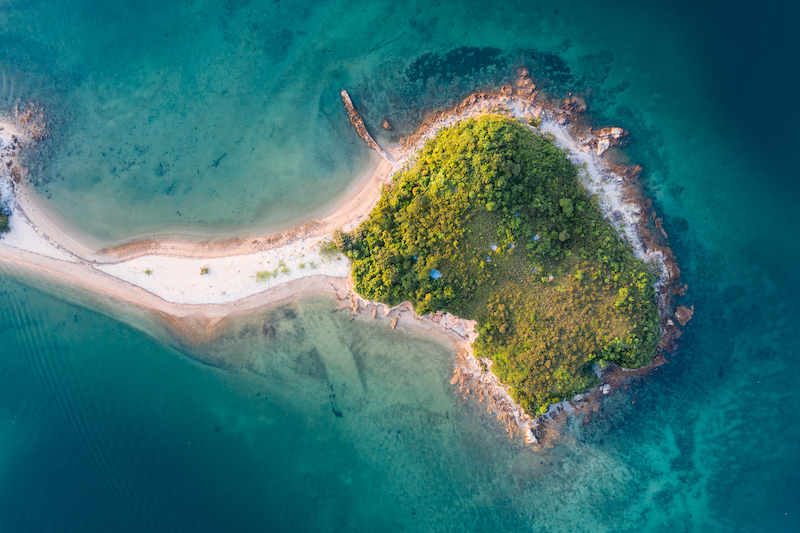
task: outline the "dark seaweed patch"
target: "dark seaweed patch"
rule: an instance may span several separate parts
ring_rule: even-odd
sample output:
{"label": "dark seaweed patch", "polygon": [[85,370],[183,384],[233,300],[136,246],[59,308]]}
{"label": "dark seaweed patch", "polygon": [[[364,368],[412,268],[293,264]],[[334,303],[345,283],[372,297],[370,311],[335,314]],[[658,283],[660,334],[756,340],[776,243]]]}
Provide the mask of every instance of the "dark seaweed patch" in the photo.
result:
{"label": "dark seaweed patch", "polygon": [[331,394],[329,396],[332,412],[337,418],[342,418],[343,414],[337,403],[336,398],[333,387],[333,385],[330,385]]}
{"label": "dark seaweed patch", "polygon": [[473,75],[491,66],[500,66],[506,63],[501,56],[501,51],[493,47],[461,47],[452,50],[443,55],[432,53],[427,53],[419,57],[406,71],[407,78],[413,82],[438,76],[445,80],[449,80],[455,77],[464,77]]}
{"label": "dark seaweed patch", "polygon": [[520,62],[526,64],[530,68],[532,76],[537,80],[551,86],[559,92],[573,89],[576,81],[571,68],[563,58],[557,54],[548,52],[542,52],[530,49],[525,49],[520,51]]}

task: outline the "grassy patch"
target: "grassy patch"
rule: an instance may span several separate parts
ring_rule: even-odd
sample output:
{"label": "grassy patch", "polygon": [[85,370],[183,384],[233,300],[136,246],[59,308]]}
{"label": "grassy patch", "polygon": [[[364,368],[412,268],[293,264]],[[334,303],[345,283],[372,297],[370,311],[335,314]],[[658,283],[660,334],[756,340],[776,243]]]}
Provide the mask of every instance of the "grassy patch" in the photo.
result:
{"label": "grassy patch", "polygon": [[269,280],[272,276],[272,273],[269,271],[263,270],[265,271],[259,271],[255,273],[255,278],[257,282],[265,282]]}
{"label": "grassy patch", "polygon": [[393,305],[409,299],[420,315],[442,309],[478,322],[481,334],[475,344],[476,356],[493,358],[497,375],[512,388],[512,395],[528,412],[542,413],[550,403],[571,397],[597,383],[591,365],[613,362],[631,368],[650,362],[658,339],[658,316],[653,287],[654,275],[648,266],[637,259],[602,215],[596,199],[589,196],[578,180],[578,170],[550,138],[535,134],[513,119],[488,114],[444,130],[427,143],[413,168],[396,176],[369,217],[352,233],[336,232],[333,245],[351,258],[356,290],[363,296]]}
{"label": "grassy patch", "polygon": [[265,270],[256,272],[254,276],[257,282],[267,282],[269,279],[278,277],[279,273],[285,274],[289,274],[290,271],[283,260],[280,260],[277,267],[271,271]]}

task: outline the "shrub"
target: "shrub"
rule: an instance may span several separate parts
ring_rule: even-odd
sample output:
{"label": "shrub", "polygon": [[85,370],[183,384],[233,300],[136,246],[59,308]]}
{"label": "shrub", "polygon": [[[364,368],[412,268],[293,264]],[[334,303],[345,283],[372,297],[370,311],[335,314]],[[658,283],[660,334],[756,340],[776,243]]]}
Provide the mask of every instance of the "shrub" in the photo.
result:
{"label": "shrub", "polygon": [[353,239],[351,235],[340,230],[333,231],[332,239],[334,244],[338,250],[344,253],[349,252],[352,248]]}
{"label": "shrub", "polygon": [[334,242],[330,241],[325,241],[320,244],[320,255],[324,261],[332,261],[340,258],[340,250]]}

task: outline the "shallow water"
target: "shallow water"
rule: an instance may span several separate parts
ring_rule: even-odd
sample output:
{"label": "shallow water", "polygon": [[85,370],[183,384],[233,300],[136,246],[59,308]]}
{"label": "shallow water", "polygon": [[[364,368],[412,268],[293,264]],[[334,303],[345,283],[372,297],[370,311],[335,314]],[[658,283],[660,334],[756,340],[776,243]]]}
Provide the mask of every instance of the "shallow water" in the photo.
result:
{"label": "shallow water", "polygon": [[[553,92],[586,91],[595,123],[620,125],[632,131],[632,142],[621,155],[645,166],[643,180],[665,225],[690,290],[682,301],[698,311],[669,363],[610,398],[588,424],[575,419],[556,448],[542,456],[523,451],[496,430],[491,415],[459,400],[450,387],[450,348],[333,313],[327,300],[309,300],[235,321],[220,340],[201,349],[170,345],[116,320],[3,278],[0,373],[0,530],[193,530],[426,531],[800,531],[797,500],[800,472],[796,450],[798,286],[794,273],[800,254],[795,233],[800,192],[792,152],[798,141],[797,110],[785,101],[798,82],[797,7],[792,4],[586,3],[430,3],[184,4],[180,9],[160,4],[10,2],[2,6],[4,93],[7,103],[32,95],[52,110],[53,138],[45,142],[37,178],[51,205],[97,239],[121,240],[145,231],[235,231],[286,223],[339,195],[368,156],[341,111],[337,90],[346,85],[377,135],[387,141],[413,127],[426,107],[502,78],[511,66],[524,60]],[[227,145],[250,122],[247,139],[261,158],[253,164]],[[101,149],[111,138],[115,164],[136,161],[126,176],[113,178]],[[179,175],[174,188],[154,171],[162,156]],[[192,177],[188,161],[214,161],[227,152],[218,165]],[[184,210],[204,218],[182,230],[172,211]],[[283,145],[266,139],[272,123],[287,125]],[[397,126],[391,135],[376,128],[384,115]],[[191,141],[193,127],[203,128],[208,136]]]}

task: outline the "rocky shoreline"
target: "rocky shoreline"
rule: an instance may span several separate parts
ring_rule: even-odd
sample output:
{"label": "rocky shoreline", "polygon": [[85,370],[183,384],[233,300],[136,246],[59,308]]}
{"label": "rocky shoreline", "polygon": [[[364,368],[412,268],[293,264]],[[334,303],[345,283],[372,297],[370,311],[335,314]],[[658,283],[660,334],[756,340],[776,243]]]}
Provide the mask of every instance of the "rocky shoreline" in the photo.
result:
{"label": "rocky shoreline", "polygon": [[[650,366],[636,369],[624,369],[613,365],[601,373],[603,381],[600,386],[571,400],[552,405],[545,415],[533,418],[514,402],[507,389],[491,371],[492,360],[475,358],[472,351],[476,323],[442,312],[420,317],[415,314],[409,301],[390,308],[382,304],[361,298],[353,289],[352,280],[348,280],[349,295],[337,295],[341,308],[356,314],[371,313],[374,319],[379,314],[392,319],[392,328],[399,320],[443,336],[457,345],[456,363],[451,384],[457,386],[464,401],[473,398],[479,402],[486,402],[488,411],[497,414],[498,421],[511,437],[523,437],[526,444],[539,449],[551,446],[568,414],[583,414],[586,424],[599,407],[599,399],[626,384],[628,379],[645,374],[666,362],[665,354],[675,349],[683,327],[691,319],[694,309],[682,306],[675,308],[675,297],[686,293],[687,287],[680,282],[680,270],[659,217],[653,209],[651,200],[643,194],[638,178],[643,169],[639,165],[617,164],[607,155],[610,148],[627,144],[630,134],[621,127],[611,126],[596,129],[580,115],[588,108],[583,97],[571,94],[562,100],[551,100],[541,96],[526,67],[517,67],[513,80],[498,91],[474,93],[449,109],[430,111],[416,132],[404,139],[402,156],[395,167],[397,173],[409,168],[426,142],[439,131],[465,119],[488,113],[499,113],[514,117],[532,130],[553,137],[557,145],[567,150],[571,160],[582,169],[582,182],[590,193],[598,197],[603,213],[612,223],[620,237],[630,243],[637,257],[651,265],[658,275],[655,287],[660,316],[661,339]],[[357,110],[348,108],[351,118]]]}

